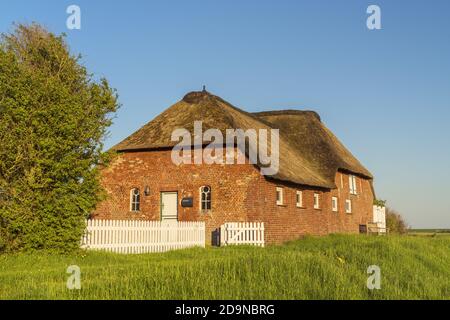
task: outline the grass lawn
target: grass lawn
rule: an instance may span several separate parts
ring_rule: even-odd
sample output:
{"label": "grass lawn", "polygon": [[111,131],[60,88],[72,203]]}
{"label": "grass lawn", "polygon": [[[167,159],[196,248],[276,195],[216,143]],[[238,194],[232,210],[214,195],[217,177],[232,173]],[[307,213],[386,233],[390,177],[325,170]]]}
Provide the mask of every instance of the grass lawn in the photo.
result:
{"label": "grass lawn", "polygon": [[[198,248],[159,254],[123,255],[95,252],[80,253],[69,256],[55,255],[46,252],[0,256],[0,299],[427,299],[450,299],[450,237],[376,237],[334,235],[320,238],[309,238],[279,246],[271,246],[264,248],[250,247]],[[69,275],[65,272],[69,265],[78,265],[81,269],[81,290],[68,290],[65,285]],[[368,276],[367,269],[371,265],[378,265],[381,269],[381,290],[368,290],[366,284]]]}

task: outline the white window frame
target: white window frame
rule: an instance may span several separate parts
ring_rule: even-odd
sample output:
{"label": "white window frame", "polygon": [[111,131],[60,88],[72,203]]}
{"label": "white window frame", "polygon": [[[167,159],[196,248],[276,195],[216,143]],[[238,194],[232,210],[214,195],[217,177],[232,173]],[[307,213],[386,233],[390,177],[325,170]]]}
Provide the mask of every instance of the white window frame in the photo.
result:
{"label": "white window frame", "polygon": [[347,198],[345,208],[346,213],[350,213],[348,214],[352,213],[352,202],[349,198],[348,200]]}
{"label": "white window frame", "polygon": [[[141,201],[141,196],[139,188],[132,188],[130,191],[130,211],[133,212],[140,212]],[[136,190],[137,192],[137,193],[135,192]]]}
{"label": "white window frame", "polygon": [[332,197],[331,203],[332,211],[334,212],[338,212],[338,198],[336,197]]}
{"label": "white window frame", "polygon": [[296,191],[296,206],[300,208],[303,207],[303,192],[301,191]]}
{"label": "white window frame", "polygon": [[[282,187],[276,187],[276,204],[280,206],[284,204],[284,191]],[[278,192],[280,195],[280,199],[278,199]]]}
{"label": "white window frame", "polygon": [[318,193],[314,193],[314,209],[320,209],[320,194]]}
{"label": "white window frame", "polygon": [[357,193],[357,189],[356,176],[354,175],[349,175],[349,184],[350,194],[356,195]]}
{"label": "white window frame", "polygon": [[[204,212],[210,212],[212,209],[212,193],[211,195],[212,190],[210,186],[209,185],[205,185],[200,187],[200,196],[199,198],[200,204],[199,203],[200,212],[206,213]],[[207,188],[210,190],[206,191],[205,192],[205,188]],[[208,209],[208,205],[209,203],[209,207]]]}

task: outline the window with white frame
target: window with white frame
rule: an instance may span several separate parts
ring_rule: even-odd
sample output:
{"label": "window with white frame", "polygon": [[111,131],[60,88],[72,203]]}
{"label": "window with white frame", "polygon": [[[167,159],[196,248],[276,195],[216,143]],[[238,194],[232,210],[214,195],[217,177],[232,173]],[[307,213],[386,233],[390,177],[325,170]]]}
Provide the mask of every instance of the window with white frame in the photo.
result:
{"label": "window with white frame", "polygon": [[336,197],[332,197],[332,210],[333,212],[337,212],[338,210],[338,198]]}
{"label": "window with white frame", "polygon": [[356,176],[352,175],[349,175],[349,184],[350,194],[357,194],[357,189]]}
{"label": "window with white frame", "polygon": [[302,191],[296,191],[296,206],[299,207],[303,207],[303,196]]}
{"label": "window with white frame", "polygon": [[320,207],[320,195],[318,193],[314,193],[314,209],[319,209]]}
{"label": "window with white frame", "polygon": [[211,187],[209,186],[202,186],[200,189],[200,207],[202,212],[210,211],[211,209]]}
{"label": "window with white frame", "polygon": [[138,188],[132,188],[130,192],[130,211],[135,212],[141,211],[140,210],[140,192]]}
{"label": "window with white frame", "polygon": [[351,200],[347,199],[345,203],[345,207],[346,213],[352,213],[352,204]]}
{"label": "window with white frame", "polygon": [[284,188],[278,187],[276,189],[276,204],[279,205],[283,205],[283,189]]}

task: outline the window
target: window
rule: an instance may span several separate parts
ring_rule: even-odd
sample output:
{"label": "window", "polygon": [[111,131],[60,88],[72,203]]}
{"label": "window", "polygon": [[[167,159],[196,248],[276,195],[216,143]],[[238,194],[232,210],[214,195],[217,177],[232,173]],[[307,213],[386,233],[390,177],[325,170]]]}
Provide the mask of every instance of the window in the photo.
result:
{"label": "window", "polygon": [[211,187],[207,186],[204,186],[200,188],[200,207],[202,212],[209,211],[211,210]]}
{"label": "window", "polygon": [[338,210],[338,198],[336,197],[332,197],[332,210],[333,212],[337,212]]}
{"label": "window", "polygon": [[352,175],[349,175],[349,184],[350,194],[357,194],[357,187],[356,180],[356,176]]}
{"label": "window", "polygon": [[299,207],[303,207],[303,200],[302,191],[297,191],[296,194],[296,206]]}
{"label": "window", "polygon": [[136,212],[140,211],[140,192],[138,188],[135,188],[130,191],[130,209],[132,212]]}
{"label": "window", "polygon": [[352,204],[351,200],[348,200],[347,198],[345,205],[346,214],[347,213],[352,213]]}
{"label": "window", "polygon": [[320,207],[320,200],[319,196],[320,198],[319,194],[315,193],[314,196],[314,209],[319,209]]}
{"label": "window", "polygon": [[277,187],[276,190],[276,204],[279,205],[283,205],[283,188],[279,187]]}

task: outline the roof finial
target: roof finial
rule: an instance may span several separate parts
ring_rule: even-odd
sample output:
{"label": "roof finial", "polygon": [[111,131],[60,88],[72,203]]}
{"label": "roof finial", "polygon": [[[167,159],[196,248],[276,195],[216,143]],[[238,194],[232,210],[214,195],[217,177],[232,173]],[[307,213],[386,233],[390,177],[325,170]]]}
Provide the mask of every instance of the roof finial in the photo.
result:
{"label": "roof finial", "polygon": [[203,92],[206,92],[206,87],[207,86],[203,85]]}

